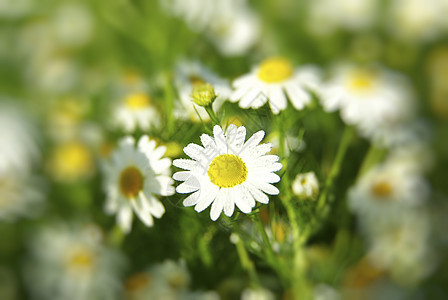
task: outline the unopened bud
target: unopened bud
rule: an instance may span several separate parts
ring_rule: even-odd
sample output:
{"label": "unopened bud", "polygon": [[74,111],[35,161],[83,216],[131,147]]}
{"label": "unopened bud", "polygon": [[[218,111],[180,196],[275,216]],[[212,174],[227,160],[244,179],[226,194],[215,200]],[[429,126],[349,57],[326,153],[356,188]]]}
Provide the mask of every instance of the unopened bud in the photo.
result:
{"label": "unopened bud", "polygon": [[208,83],[198,85],[194,86],[192,96],[191,94],[192,99],[196,104],[200,106],[205,107],[213,103],[217,96],[213,87]]}

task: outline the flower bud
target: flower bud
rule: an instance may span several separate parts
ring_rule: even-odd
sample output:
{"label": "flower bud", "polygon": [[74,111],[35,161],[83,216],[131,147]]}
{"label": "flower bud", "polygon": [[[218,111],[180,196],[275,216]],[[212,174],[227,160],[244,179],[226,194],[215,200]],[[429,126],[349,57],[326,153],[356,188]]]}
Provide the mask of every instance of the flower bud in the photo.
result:
{"label": "flower bud", "polygon": [[217,96],[213,87],[208,83],[198,85],[194,86],[192,95],[191,96],[193,101],[198,105],[204,107],[211,105],[216,98]]}

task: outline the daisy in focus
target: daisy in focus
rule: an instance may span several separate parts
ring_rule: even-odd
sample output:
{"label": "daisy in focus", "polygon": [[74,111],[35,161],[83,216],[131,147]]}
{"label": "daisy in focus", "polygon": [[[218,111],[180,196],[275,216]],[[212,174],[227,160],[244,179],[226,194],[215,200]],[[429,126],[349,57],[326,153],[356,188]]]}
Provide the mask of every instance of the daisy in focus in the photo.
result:
{"label": "daisy in focus", "polygon": [[57,223],[44,228],[37,232],[31,241],[31,254],[30,260],[26,267],[26,276],[28,288],[37,299],[119,299],[121,282],[119,276],[124,265],[124,258],[116,251],[106,247],[103,242],[103,236],[100,228],[94,225],[62,224]]}
{"label": "daisy in focus", "polygon": [[268,102],[273,113],[276,114],[287,108],[287,100],[288,98],[296,110],[302,110],[312,99],[312,95],[308,92],[316,90],[319,80],[319,72],[314,66],[302,66],[299,70],[295,70],[292,64],[286,59],[279,57],[272,57],[263,61],[253,69],[251,73],[241,76],[233,81],[233,86],[235,90],[229,99],[234,102],[238,101],[241,108],[258,108]]}
{"label": "daisy in focus", "polygon": [[174,174],[173,179],[184,182],[177,187],[176,191],[183,194],[192,193],[183,202],[183,206],[195,206],[195,211],[200,212],[211,205],[210,216],[213,221],[217,220],[223,211],[226,216],[232,216],[236,205],[242,212],[247,214],[251,212],[257,201],[266,205],[269,201],[268,195],[279,195],[279,190],[272,183],[280,182],[280,177],[274,173],[282,168],[282,164],[278,162],[279,156],[266,154],[272,149],[272,144],[259,144],[265,135],[263,130],[258,131],[245,142],[246,130],[244,126],[237,127],[231,123],[225,134],[220,126],[216,125],[213,129],[214,138],[204,133],[201,137],[202,147],[192,143],[184,147],[184,152],[193,159],[177,159],[173,161],[173,165],[187,171],[181,171]]}
{"label": "daisy in focus", "polygon": [[125,132],[130,133],[134,132],[138,128],[145,131],[158,124],[159,122],[159,114],[155,108],[151,103],[151,98],[146,93],[140,92],[134,92],[127,95],[115,109],[115,122],[118,127],[122,128]]}
{"label": "daisy in focus", "polygon": [[165,146],[156,147],[156,142],[150,139],[145,135],[140,138],[136,149],[133,137],[127,137],[120,140],[118,149],[112,153],[111,158],[104,166],[105,181],[104,186],[107,196],[105,208],[106,212],[110,214],[116,214],[117,222],[125,233],[130,232],[134,211],[143,223],[149,227],[153,226],[153,217],[161,218],[165,211],[163,204],[158,200],[157,196],[168,196],[174,194],[173,181],[170,177],[170,170],[171,160],[168,158],[162,158],[166,150]]}
{"label": "daisy in focus", "polygon": [[344,65],[336,68],[333,75],[329,81],[321,90],[321,102],[325,110],[329,112],[335,111],[339,108],[341,117],[346,124],[355,125],[362,136],[369,138],[378,143],[383,144],[394,140],[394,134],[401,133],[400,128],[413,117],[415,108],[408,81],[401,75],[388,70],[377,67],[362,67],[351,65]]}

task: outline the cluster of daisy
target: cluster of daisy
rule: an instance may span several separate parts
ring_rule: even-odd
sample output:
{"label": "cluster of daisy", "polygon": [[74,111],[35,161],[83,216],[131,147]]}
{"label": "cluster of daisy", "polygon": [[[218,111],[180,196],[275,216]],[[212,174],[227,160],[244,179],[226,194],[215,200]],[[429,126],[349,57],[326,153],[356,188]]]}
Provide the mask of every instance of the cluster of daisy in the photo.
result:
{"label": "cluster of daisy", "polygon": [[[424,139],[431,131],[418,117],[418,91],[429,88],[429,105],[441,118],[448,116],[448,49],[442,45],[428,55],[427,81],[412,87],[413,65],[402,62],[423,50],[400,51],[400,44],[416,46],[437,40],[448,28],[445,16],[446,1],[394,0],[389,2],[345,0],[281,1],[207,0],[131,1],[105,6],[84,1],[43,4],[44,10],[28,0],[0,0],[0,18],[9,26],[0,28],[0,60],[7,67],[1,76],[18,67],[1,86],[31,98],[23,101],[41,120],[37,126],[26,114],[0,101],[0,231],[14,237],[0,249],[14,258],[22,243],[29,245],[28,258],[23,261],[24,282],[17,284],[19,292],[38,299],[217,299],[233,288],[241,299],[274,299],[281,292],[284,298],[338,299],[346,296],[327,282],[337,282],[342,289],[369,285],[375,280],[406,285],[418,284],[436,269],[436,254],[431,246],[434,223],[430,210],[431,187],[427,178],[432,153]],[[239,261],[230,280],[211,284],[232,259]],[[205,274],[204,269],[216,273],[203,283],[192,282],[193,272]],[[42,212],[39,227],[26,218]],[[66,223],[47,221],[54,214],[67,219]],[[282,33],[273,32],[284,23],[293,25]],[[273,15],[262,22],[262,8]],[[209,292],[192,289],[198,286],[217,289]],[[42,185],[42,178],[50,187],[48,194]],[[295,40],[303,44],[288,50]],[[168,257],[181,257],[179,261],[164,260]],[[359,227],[351,226],[354,218]],[[247,278],[236,272],[247,272]],[[397,37],[397,41],[381,42]]]}

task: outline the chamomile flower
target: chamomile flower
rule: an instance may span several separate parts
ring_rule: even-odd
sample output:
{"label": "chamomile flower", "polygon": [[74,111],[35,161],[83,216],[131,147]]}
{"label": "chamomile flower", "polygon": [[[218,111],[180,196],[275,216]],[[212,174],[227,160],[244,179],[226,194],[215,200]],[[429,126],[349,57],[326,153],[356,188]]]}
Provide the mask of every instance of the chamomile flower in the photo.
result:
{"label": "chamomile flower", "polygon": [[302,173],[298,174],[294,180],[292,185],[292,189],[294,194],[301,198],[310,199],[314,199],[317,195],[319,191],[319,185],[318,181],[314,172],[308,172],[306,173]]}
{"label": "chamomile flower", "polygon": [[377,166],[369,171],[359,179],[355,186],[350,189],[349,194],[348,203],[351,210],[357,214],[364,220],[369,219],[378,220],[379,217],[382,220],[392,218],[399,211],[406,209],[413,209],[418,207],[425,201],[429,194],[429,188],[427,182],[418,170],[413,165],[400,160],[391,159]]}
{"label": "chamomile flower", "polygon": [[201,118],[204,122],[210,120],[209,116],[204,109],[194,104],[191,97],[193,89],[196,86],[208,83],[213,87],[217,96],[213,103],[213,107],[214,111],[217,111],[224,101],[230,96],[231,90],[229,82],[225,79],[221,78],[203,65],[196,61],[184,61],[177,64],[175,79],[175,84],[179,94],[180,104],[175,110],[175,117],[182,118],[188,117],[194,121],[200,121]]}
{"label": "chamomile flower", "polygon": [[373,220],[368,228],[367,237],[369,247],[368,256],[369,260],[373,263],[376,268],[387,270],[395,280],[402,282],[412,283],[420,280],[430,273],[434,266],[435,261],[433,252],[430,245],[430,238],[431,230],[429,216],[426,210],[420,209],[421,210],[402,211],[386,222],[378,223]]}
{"label": "chamomile flower", "polygon": [[183,206],[195,206],[195,211],[200,212],[211,205],[210,216],[212,220],[216,221],[223,211],[228,217],[233,215],[235,205],[244,213],[250,213],[257,201],[265,205],[270,201],[266,194],[273,195],[279,194],[279,190],[271,184],[280,181],[280,177],[274,173],[282,168],[282,164],[278,162],[279,157],[275,155],[266,155],[272,148],[271,144],[259,144],[263,138],[265,133],[261,129],[245,142],[246,130],[244,126],[237,127],[231,123],[225,134],[220,126],[216,125],[213,129],[214,138],[204,133],[201,137],[202,147],[196,144],[191,143],[184,148],[184,152],[193,159],[178,159],[174,161],[173,165],[185,170],[174,174],[173,179],[180,181],[185,181],[176,188],[177,193],[192,193],[183,202]]}
{"label": "chamomile flower", "polygon": [[322,104],[325,110],[330,112],[339,109],[341,117],[345,123],[356,126],[360,134],[377,142],[383,143],[388,140],[393,140],[393,138],[386,136],[397,132],[401,125],[409,121],[414,113],[414,100],[407,80],[401,75],[385,69],[377,67],[362,67],[351,65],[341,65],[335,69],[334,74],[326,85],[322,87],[320,95]]}
{"label": "chamomile flower", "polygon": [[87,225],[54,223],[50,226],[43,228],[35,234],[31,240],[30,258],[26,267],[26,273],[27,285],[30,291],[36,299],[68,299],[72,300],[79,299],[119,299],[120,285],[120,274],[124,265],[124,259],[117,251],[107,248],[104,244],[101,229],[94,225]]}
{"label": "chamomile flower", "polygon": [[133,210],[143,223],[149,227],[153,226],[153,216],[160,219],[165,211],[164,205],[157,198],[158,195],[164,196],[172,195],[174,191],[169,169],[171,163],[170,159],[162,157],[166,150],[164,146],[156,147],[156,142],[150,139],[146,136],[142,136],[138,142],[137,149],[134,145],[134,139],[130,137],[123,138],[119,143],[119,149],[113,152],[110,161],[104,165],[105,181],[104,187],[107,194],[107,201],[105,207],[106,212],[110,214],[116,214],[117,222],[124,232],[128,233],[131,228],[133,214]]}
{"label": "chamomile flower", "polygon": [[152,106],[150,97],[146,93],[140,92],[134,92],[127,95],[120,104],[116,107],[115,114],[115,122],[117,126],[121,127],[124,131],[129,133],[134,132],[138,127],[142,130],[148,130],[149,128],[158,124],[160,119],[157,110]]}
{"label": "chamomile flower", "polygon": [[235,90],[229,99],[234,102],[238,101],[241,108],[258,108],[268,102],[273,113],[276,114],[287,108],[287,97],[290,101],[296,110],[302,110],[312,99],[309,90],[315,90],[319,82],[318,70],[312,66],[302,66],[297,72],[288,60],[278,57],[272,57],[263,61],[257,66],[249,74],[241,76],[233,81],[233,86]]}

